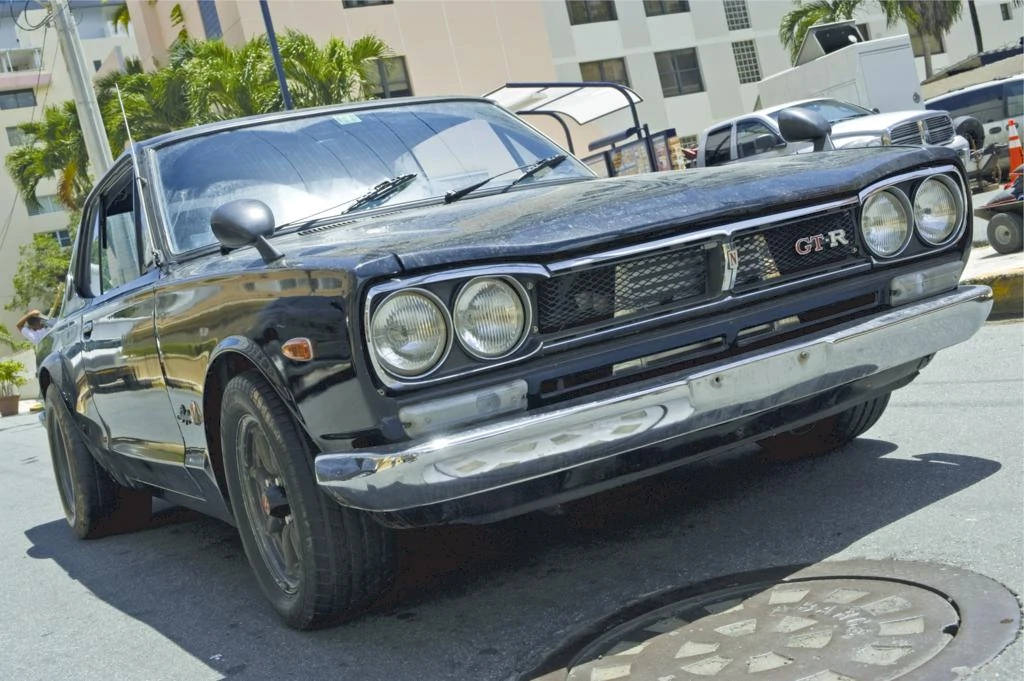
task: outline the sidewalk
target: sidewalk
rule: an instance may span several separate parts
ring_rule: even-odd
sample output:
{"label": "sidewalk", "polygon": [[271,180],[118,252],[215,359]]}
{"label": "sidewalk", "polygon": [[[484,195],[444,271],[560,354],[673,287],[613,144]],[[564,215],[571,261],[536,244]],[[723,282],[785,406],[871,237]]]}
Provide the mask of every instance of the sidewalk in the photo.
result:
{"label": "sidewalk", "polygon": [[1002,255],[989,246],[976,246],[972,251],[967,265],[961,277],[962,283],[983,284],[992,287],[995,300],[991,317],[1021,317],[1024,312],[1024,252]]}

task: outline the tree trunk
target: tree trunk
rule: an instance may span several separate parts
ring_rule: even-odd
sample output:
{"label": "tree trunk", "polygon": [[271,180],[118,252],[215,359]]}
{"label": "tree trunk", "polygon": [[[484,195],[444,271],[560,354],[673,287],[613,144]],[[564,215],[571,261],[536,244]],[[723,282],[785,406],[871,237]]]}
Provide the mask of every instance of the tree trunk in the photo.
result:
{"label": "tree trunk", "polygon": [[930,44],[928,38],[931,37],[922,32],[921,34],[921,41],[926,75],[925,80],[931,78],[933,74]]}
{"label": "tree trunk", "polygon": [[978,18],[975,0],[968,0],[968,6],[974,34],[976,44],[977,52],[980,53],[984,51],[982,35],[980,24]]}

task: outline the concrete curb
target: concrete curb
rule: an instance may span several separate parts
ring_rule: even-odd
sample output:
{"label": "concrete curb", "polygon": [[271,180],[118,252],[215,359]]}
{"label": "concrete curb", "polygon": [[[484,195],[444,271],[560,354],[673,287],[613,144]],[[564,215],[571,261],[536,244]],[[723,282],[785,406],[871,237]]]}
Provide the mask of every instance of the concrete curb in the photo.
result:
{"label": "concrete curb", "polygon": [[1010,272],[1008,273],[993,273],[964,278],[961,283],[986,285],[992,288],[994,302],[989,318],[1019,318],[1024,316],[1024,272]]}

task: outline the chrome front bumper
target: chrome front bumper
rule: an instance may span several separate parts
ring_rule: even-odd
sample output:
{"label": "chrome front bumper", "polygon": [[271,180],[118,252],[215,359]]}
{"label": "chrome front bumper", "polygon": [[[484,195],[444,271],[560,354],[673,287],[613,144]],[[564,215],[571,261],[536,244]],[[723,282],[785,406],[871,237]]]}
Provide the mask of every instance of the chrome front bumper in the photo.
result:
{"label": "chrome front bumper", "polygon": [[965,286],[949,293],[914,303],[811,337],[807,337],[727,361],[662,384],[627,387],[606,393],[591,402],[541,409],[471,427],[459,432],[348,453],[325,453],[315,458],[317,483],[343,505],[371,511],[400,511],[465,497],[533,479],[669,440],[698,430],[782,406],[926,356],[970,338],[984,322],[993,303],[989,287]]}

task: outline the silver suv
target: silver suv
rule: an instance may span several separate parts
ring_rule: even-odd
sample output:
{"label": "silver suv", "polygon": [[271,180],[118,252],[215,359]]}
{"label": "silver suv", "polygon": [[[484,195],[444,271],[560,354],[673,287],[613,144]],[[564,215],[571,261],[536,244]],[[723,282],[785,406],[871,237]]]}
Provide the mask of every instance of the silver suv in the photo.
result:
{"label": "silver suv", "polygon": [[812,151],[812,145],[806,142],[788,143],[779,132],[778,115],[784,109],[799,107],[812,110],[823,116],[832,126],[831,141],[834,148],[899,145],[940,145],[955,149],[965,163],[970,150],[968,141],[956,134],[950,116],[945,112],[923,110],[877,113],[856,105],[832,99],[812,99],[792,102],[742,115],[707,128],[700,134],[697,166],[711,166],[736,161],[787,155]]}

